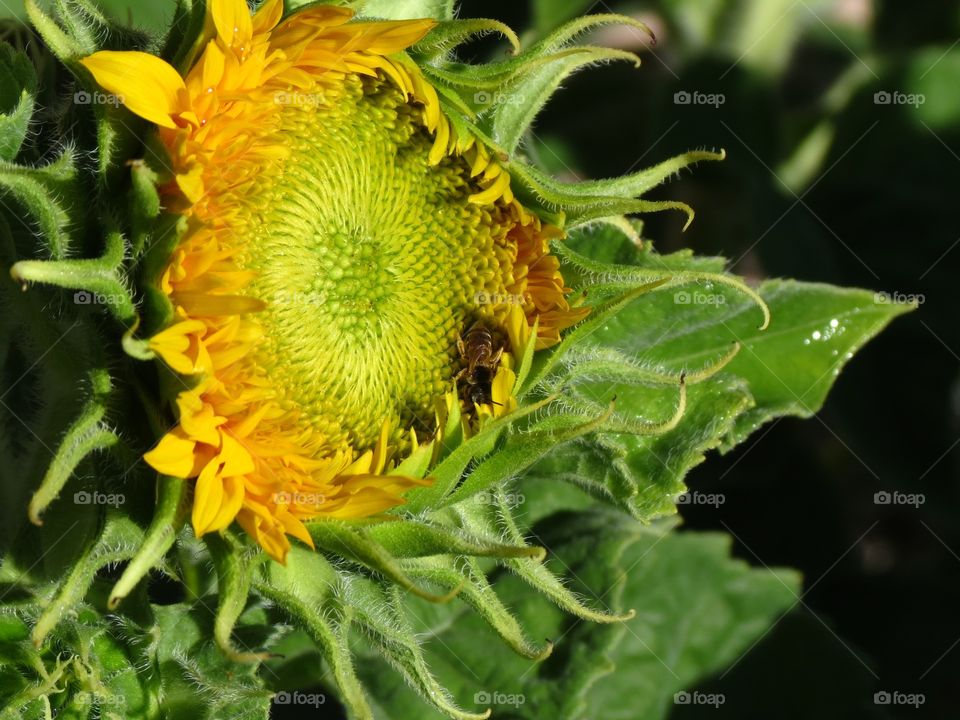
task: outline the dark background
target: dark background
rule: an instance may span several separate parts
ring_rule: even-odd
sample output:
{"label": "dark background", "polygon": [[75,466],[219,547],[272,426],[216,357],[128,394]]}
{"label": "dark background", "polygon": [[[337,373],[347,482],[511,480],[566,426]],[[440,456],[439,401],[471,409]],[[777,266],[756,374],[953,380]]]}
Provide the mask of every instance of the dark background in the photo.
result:
{"label": "dark background", "polygon": [[[960,2],[867,0],[785,3],[764,0],[774,20],[746,31],[737,24],[746,2],[737,3],[700,37],[692,30],[715,2],[523,2],[467,0],[461,14],[499,18],[516,28],[550,25],[548,13],[623,12],[645,19],[658,31],[654,49],[632,30],[603,33],[597,40],[640,52],[645,63],[639,72],[625,64],[591,70],[572,79],[539,121],[532,142],[544,162],[560,173],[586,177],[617,175],[694,148],[726,148],[729,160],[687,172],[658,195],[691,202],[699,214],[685,235],[679,214],[649,218],[644,234],[662,251],[685,247],[731,258],[733,270],[751,277],[786,276],[923,297],[919,311],[898,321],[849,365],[817,419],[785,419],[763,428],[743,446],[723,457],[713,457],[689,476],[690,488],[726,495],[721,508],[682,506],[686,529],[731,532],[738,556],[757,566],[791,565],[805,574],[804,592],[796,606],[728,671],[703,683],[699,690],[726,694],[721,709],[678,706],[672,717],[789,718],[956,717],[960,711],[960,536],[957,475],[960,420],[958,308],[954,295],[960,251],[957,191],[960,181]],[[724,94],[722,107],[676,105],[673,94],[681,90]],[[923,693],[922,707],[876,705],[874,692]],[[882,490],[924,494],[922,506],[876,504],[873,495]],[[924,94],[924,105],[877,105],[873,95],[880,91]],[[823,138],[819,153],[803,150],[810,135]]]}

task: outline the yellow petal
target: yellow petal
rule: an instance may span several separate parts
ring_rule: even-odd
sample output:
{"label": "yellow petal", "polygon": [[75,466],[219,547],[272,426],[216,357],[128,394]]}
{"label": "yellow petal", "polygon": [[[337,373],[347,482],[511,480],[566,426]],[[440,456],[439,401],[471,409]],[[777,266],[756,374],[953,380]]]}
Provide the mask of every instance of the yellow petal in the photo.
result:
{"label": "yellow petal", "polygon": [[282,18],[284,6],[283,0],[266,0],[257,11],[253,18],[253,30],[255,34],[259,34],[267,32],[275,28]]}
{"label": "yellow petal", "polygon": [[219,510],[210,522],[206,532],[217,532],[226,528],[236,517],[242,506],[245,495],[244,479],[238,476],[221,478],[223,492],[223,496]]}
{"label": "yellow petal", "polygon": [[202,199],[205,191],[205,187],[203,177],[203,167],[199,164],[192,167],[188,172],[177,174],[176,181],[178,186],[185,196],[191,203],[195,203]]}
{"label": "yellow petal", "polygon": [[90,71],[99,85],[116,96],[133,113],[149,121],[166,128],[176,128],[174,117],[186,109],[186,87],[183,79],[173,67],[156,56],[136,51],[101,51],[80,61]]}
{"label": "yellow petal", "polygon": [[509,367],[501,366],[498,370],[496,375],[491,385],[491,395],[494,405],[494,414],[498,417],[505,415],[513,411],[516,407],[516,401],[512,394],[516,381],[516,375]]}
{"label": "yellow petal", "polygon": [[370,38],[369,43],[364,49],[369,52],[381,55],[390,55],[401,51],[423,39],[437,24],[433,19],[417,19],[415,20],[382,21],[357,23],[355,27],[362,32],[365,38]]}
{"label": "yellow petal", "polygon": [[249,452],[236,440],[227,433],[221,433],[222,440],[221,451],[218,457],[218,461],[223,463],[222,474],[226,476],[246,475],[255,471],[255,464]]}
{"label": "yellow petal", "polygon": [[[510,177],[508,173],[501,173],[496,176],[496,180],[486,189],[468,197],[469,202],[476,204],[483,205],[491,204],[505,194],[509,189],[510,181]],[[492,165],[487,167],[489,173],[489,167],[497,167]]]}
{"label": "yellow petal", "polygon": [[244,47],[248,49],[253,30],[252,22],[247,3],[243,0],[210,0],[210,11],[220,39],[229,47]]}
{"label": "yellow petal", "polygon": [[223,482],[218,472],[220,464],[217,459],[205,465],[196,482],[192,514],[192,522],[195,534],[198,538],[210,530],[213,522],[222,507],[224,496]]}
{"label": "yellow petal", "polygon": [[182,374],[193,374],[203,367],[208,360],[208,355],[200,340],[200,335],[206,330],[206,326],[199,320],[187,320],[173,325],[150,338],[149,345],[172,369]]}
{"label": "yellow petal", "polygon": [[382,425],[378,440],[374,448],[374,452],[368,472],[375,474],[382,474],[391,453],[389,445],[390,435],[390,424],[389,420],[385,420]]}
{"label": "yellow petal", "polygon": [[178,407],[180,411],[180,425],[186,435],[199,442],[215,446],[220,442],[220,435],[217,428],[225,422],[225,418],[217,416],[212,406],[201,402],[199,407],[191,407],[186,399],[196,397],[189,393],[181,393],[178,399]]}
{"label": "yellow petal", "polygon": [[315,547],[313,540],[308,531],[301,521],[289,512],[278,513],[278,518],[282,524],[286,533],[301,540],[311,548]]}
{"label": "yellow petal", "polygon": [[145,461],[158,472],[175,477],[184,478],[190,477],[194,464],[195,442],[184,435],[178,427],[163,437],[155,448],[144,455]]}

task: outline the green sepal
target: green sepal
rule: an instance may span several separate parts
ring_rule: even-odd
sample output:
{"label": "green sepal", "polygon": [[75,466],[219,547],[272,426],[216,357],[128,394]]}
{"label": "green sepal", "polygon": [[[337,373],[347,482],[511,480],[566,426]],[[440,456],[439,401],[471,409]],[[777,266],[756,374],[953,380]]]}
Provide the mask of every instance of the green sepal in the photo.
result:
{"label": "green sepal", "polygon": [[566,221],[564,227],[569,230],[584,226],[611,216],[653,213],[674,210],[683,212],[686,216],[685,230],[692,222],[696,214],[687,204],[677,201],[652,201],[612,195],[597,195],[580,189],[577,183],[562,183],[551,178],[531,165],[515,160],[508,165],[512,175],[518,183],[517,194],[532,207],[555,213],[562,210]]}
{"label": "green sepal", "polygon": [[336,596],[339,584],[336,572],[323,555],[294,545],[288,554],[285,567],[273,562],[264,564],[254,577],[253,584],[256,591],[273,602],[309,634],[332,672],[340,698],[352,720],[373,720],[373,714],[353,664],[352,654],[349,643],[350,611]]}
{"label": "green sepal", "polygon": [[96,541],[83,552],[59,587],[54,597],[46,604],[31,633],[31,638],[35,646],[39,647],[48,635],[64,616],[82,603],[98,572],[104,567],[130,559],[136,552],[143,538],[143,532],[134,522],[118,513],[108,513],[105,525]]}
{"label": "green sepal", "polygon": [[670,279],[662,277],[635,287],[601,305],[592,308],[590,315],[573,329],[564,335],[559,345],[535,358],[531,372],[523,385],[516,389],[517,398],[523,398],[537,388],[560,362],[565,352],[576,346],[581,338],[587,337],[634,300],[665,285]]}
{"label": "green sepal", "polygon": [[442,595],[432,593],[422,588],[412,579],[403,565],[389,550],[376,541],[366,529],[358,525],[334,520],[322,520],[309,523],[307,527],[315,544],[330,553],[362,565],[419,597],[435,602],[448,602],[457,595],[458,589]]}
{"label": "green sepal", "polygon": [[478,557],[527,557],[544,559],[545,549],[524,544],[512,545],[473,535],[461,529],[448,528],[444,525],[424,520],[407,520],[403,519],[372,525],[368,530],[370,537],[384,547],[396,558],[417,558],[441,555],[460,555]]}
{"label": "green sepal", "polygon": [[16,158],[27,136],[35,105],[35,97],[37,90],[36,74],[28,57],[5,43],[0,45],[0,161],[11,162]]}
{"label": "green sepal", "polygon": [[155,170],[143,161],[134,161],[130,163],[129,219],[131,231],[131,238],[130,242],[132,259],[139,259],[156,230],[162,207],[161,200],[157,187],[159,177]]}
{"label": "green sepal", "polygon": [[[406,494],[406,511],[415,514],[440,505],[441,500],[451,493],[460,481],[471,462],[492,452],[502,435],[511,424],[521,421],[529,415],[536,412],[553,400],[549,399],[522,406],[512,413],[484,424],[476,434],[464,440],[450,451],[429,473],[433,483],[430,487],[414,489]],[[450,445],[449,440],[445,435],[443,444]]]}
{"label": "green sepal", "polygon": [[172,23],[161,53],[184,77],[212,35],[205,0],[178,0]]}
{"label": "green sepal", "polygon": [[57,497],[82,460],[92,453],[112,447],[119,441],[117,435],[103,423],[106,412],[106,403],[112,387],[109,375],[104,369],[91,372],[91,397],[80,415],[67,431],[60,443],[39,488],[33,494],[28,509],[28,516],[35,525],[42,525],[40,515]]}
{"label": "green sepal", "polygon": [[566,80],[581,69],[611,62],[625,61],[639,65],[639,58],[631,53],[607,48],[579,47],[539,63],[528,71],[509,81],[498,86],[489,110],[480,114],[477,124],[510,156],[515,155],[523,139],[544,107]]}
{"label": "green sepal", "polygon": [[135,304],[125,276],[125,265],[126,247],[122,235],[115,230],[106,234],[104,254],[97,259],[24,260],[17,263],[9,270],[14,281],[22,283],[41,283],[78,291],[75,297],[76,304],[89,304],[102,298],[110,311],[123,324],[132,324],[137,316]]}
{"label": "green sepal", "polygon": [[138,286],[143,294],[141,307],[143,320],[142,334],[149,336],[166,326],[174,316],[174,307],[169,297],[161,287],[161,278],[169,264],[172,253],[188,229],[189,221],[185,217],[170,213],[160,215],[152,233],[147,237],[138,270]]}
{"label": "green sepal", "polygon": [[401,20],[427,18],[432,18],[439,21],[450,21],[455,15],[455,0],[337,0],[333,2],[327,2],[322,4],[344,5],[353,9],[359,18],[378,18],[390,20]]}
{"label": "green sepal", "polygon": [[448,587],[461,587],[458,599],[466,604],[519,656],[539,662],[549,657],[554,645],[549,641],[540,648],[531,642],[518,619],[507,609],[488,580],[486,574],[474,557],[455,558],[433,558],[425,562],[418,563],[413,572],[417,576],[425,580]]}
{"label": "green sepal", "polygon": [[[645,25],[636,19],[623,15],[608,14],[587,16],[565,25],[513,58],[504,61],[479,65],[470,65],[450,63],[442,72],[433,67],[425,68],[425,72],[447,81],[450,85],[477,88],[495,88],[522,76],[538,65],[566,53],[577,53],[581,48],[572,46],[578,36],[600,27],[612,25],[629,25],[648,31]],[[633,55],[625,52],[624,57],[630,56],[634,62],[640,61]]]}
{"label": "green sepal", "polygon": [[41,168],[27,168],[0,161],[0,196],[9,195],[22,205],[38,226],[38,238],[48,256],[58,260],[65,258],[72,250],[71,230],[74,224],[70,216],[75,209],[77,168],[75,152],[70,148],[66,148],[55,161]]}
{"label": "green sepal", "polygon": [[[635,613],[632,609],[622,614],[609,609],[598,609],[589,606],[573,592],[544,564],[520,560],[506,560],[503,564],[514,573],[539,592],[567,612],[580,618],[603,624],[622,622],[633,618]],[[517,540],[523,537],[509,510],[509,501],[501,490],[496,495],[496,503],[499,509],[506,537]]]}
{"label": "green sepal", "polygon": [[706,151],[692,151],[675,156],[650,167],[622,177],[600,180],[589,180],[576,183],[573,187],[585,196],[597,196],[638,197],[656,188],[681,172],[701,162],[714,161],[722,161],[726,159],[725,151],[716,152]]}
{"label": "green sepal", "polygon": [[162,565],[165,557],[183,526],[187,515],[188,507],[188,486],[185,480],[160,475],[157,479],[157,496],[156,505],[151,523],[138,550],[110,592],[108,603],[109,609],[115,609],[121,602],[151,570]]}
{"label": "green sepal", "polygon": [[401,590],[395,586],[382,587],[362,578],[350,578],[343,583],[342,596],[344,602],[350,609],[351,622],[359,627],[387,661],[401,674],[420,696],[452,720],[484,720],[491,715],[489,711],[480,714],[463,711],[455,705],[448,691],[437,682],[428,668],[416,636],[408,621],[403,607]]}
{"label": "green sepal", "polygon": [[243,612],[248,601],[255,565],[265,560],[261,554],[254,555],[250,550],[243,547],[241,542],[227,534],[210,533],[203,538],[217,571],[217,608],[214,626],[214,638],[220,648],[232,662],[245,663],[254,663],[262,661],[270,657],[269,653],[261,653],[237,649],[231,637],[238,620]]}
{"label": "green sepal", "polygon": [[91,47],[85,47],[82,42],[68,33],[49,15],[42,10],[35,0],[25,0],[26,11],[32,25],[42,38],[45,44],[60,61],[66,63],[91,53],[96,49]]}
{"label": "green sepal", "polygon": [[441,22],[422,40],[410,49],[410,54],[420,63],[429,63],[447,55],[458,46],[475,39],[485,37],[491,34],[498,34],[508,40],[515,54],[520,52],[520,39],[509,26],[497,20],[481,18],[468,18]]}
{"label": "green sepal", "polygon": [[150,46],[150,38],[144,33],[124,26],[111,19],[89,0],[53,0],[53,12],[45,12],[35,0],[24,0],[28,18],[45,43],[58,59],[72,69],[76,69],[80,59],[106,47],[113,49],[143,48]]}
{"label": "green sepal", "polygon": [[443,501],[444,505],[453,504],[480,492],[489,490],[510,478],[520,474],[557,445],[601,429],[610,416],[609,411],[601,412],[598,417],[590,418],[583,415],[556,411],[524,428],[524,432],[511,435],[502,446],[479,462],[459,486]]}

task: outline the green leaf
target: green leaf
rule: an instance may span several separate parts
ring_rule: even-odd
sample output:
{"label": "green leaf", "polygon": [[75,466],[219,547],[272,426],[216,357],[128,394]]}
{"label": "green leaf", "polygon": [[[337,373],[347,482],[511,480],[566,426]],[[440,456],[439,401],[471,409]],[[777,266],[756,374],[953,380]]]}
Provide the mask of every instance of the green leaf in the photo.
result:
{"label": "green leaf", "polygon": [[[594,497],[616,505],[640,520],[648,520],[675,512],[676,498],[685,491],[684,478],[689,470],[702,462],[707,451],[717,447],[733,430],[737,417],[754,405],[745,383],[737,378],[722,376],[689,388],[686,415],[676,428],[664,434],[651,436],[623,434],[606,434],[599,438],[564,445],[554,450],[527,473],[522,493],[529,495],[541,486],[545,495],[558,480],[568,482],[582,489]],[[622,407],[643,408],[643,414],[658,412],[671,400],[661,392],[617,388]],[[534,509],[539,502],[529,502]]]}
{"label": "green leaf", "polygon": [[[676,426],[652,437],[608,432],[557,448],[528,472],[530,478],[563,479],[645,521],[674,511],[674,500],[684,491],[683,476],[712,448],[730,449],[764,422],[785,415],[809,416],[820,408],[839,371],[861,346],[911,306],[890,302],[881,294],[787,281],[769,281],[757,291],[773,317],[767,330],[761,329],[754,293],[733,276],[722,274],[722,259],[693,257],[688,251],[661,257],[649,247],[641,251],[617,233],[606,231],[579,235],[560,253],[569,263],[565,274],[574,288],[588,286],[600,299],[655,277],[670,278],[624,304],[622,294],[600,304],[594,314],[567,335],[567,339],[584,338],[575,348],[567,348],[567,340],[542,359],[526,391],[556,392],[565,387],[564,402],[571,407],[600,407],[614,399],[618,415],[652,423],[670,415],[676,401],[669,387],[655,381],[684,373],[690,383],[686,413]],[[575,253],[573,247],[600,257],[616,257],[622,264],[604,263]]]}
{"label": "green leaf", "polygon": [[[518,718],[558,717],[573,720],[600,717],[661,718],[672,705],[672,695],[733,660],[765,631],[776,616],[795,602],[800,577],[790,571],[753,569],[730,557],[730,538],[714,534],[669,533],[666,526],[645,529],[619,515],[597,511],[557,515],[538,525],[534,532],[552,549],[558,565],[571,577],[572,589],[585,595],[590,603],[637,611],[633,620],[602,626],[576,621],[532,593],[515,577],[505,574],[494,583],[498,593],[533,635],[556,641],[555,653],[541,663],[489,652],[489,630],[479,617],[436,610],[413,601],[408,605],[429,638],[426,655],[439,680],[467,707],[480,711],[490,703],[495,716]],[[414,717],[431,720],[442,716],[424,711],[418,699],[394,677],[384,673],[382,661],[370,654],[359,667],[377,701],[377,717],[392,720]],[[562,692],[556,689],[562,677]]]}
{"label": "green leaf", "polygon": [[915,309],[910,305],[890,301],[881,293],[785,280],[765,282],[758,291],[769,305],[773,320],[766,331],[757,330],[754,303],[729,294],[723,288],[702,286],[651,296],[630,306],[591,338],[599,344],[613,346],[630,355],[664,367],[683,368],[706,362],[725,351],[731,342],[739,342],[743,349],[724,371],[745,380],[756,405],[740,417],[724,445],[729,448],[740,442],[764,422],[783,415],[809,417],[819,409],[842,368],[860,348],[898,316]]}
{"label": "green leaf", "polygon": [[210,639],[213,634],[212,602],[203,600],[194,605],[180,603],[167,606],[154,606],[155,623],[150,629],[150,643],[146,646],[148,662],[156,663],[161,682],[162,718],[168,720],[184,717],[194,717],[212,720],[223,718],[239,718],[243,720],[268,720],[271,693],[263,688],[254,665],[231,662]]}
{"label": "green leaf", "polygon": [[[732,663],[766,632],[774,620],[798,602],[801,578],[794,570],[752,568],[730,556],[732,540],[723,534],[671,533],[660,537],[650,533],[626,552],[622,562],[629,570],[624,598],[638,613],[611,657],[618,671],[600,680],[585,697],[587,708],[604,708],[604,718],[630,720],[640,717],[652,720],[668,717],[673,709],[673,695]],[[617,700],[630,696],[629,704]]]}

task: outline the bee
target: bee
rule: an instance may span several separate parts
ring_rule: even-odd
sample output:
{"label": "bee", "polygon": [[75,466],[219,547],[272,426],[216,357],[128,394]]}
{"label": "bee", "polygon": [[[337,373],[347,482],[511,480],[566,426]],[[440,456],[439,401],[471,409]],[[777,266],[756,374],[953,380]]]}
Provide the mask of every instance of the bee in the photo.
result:
{"label": "bee", "polygon": [[460,388],[463,397],[475,405],[488,404],[495,404],[492,398],[492,383],[497,371],[504,348],[503,337],[479,321],[470,328],[465,337],[458,337],[457,348],[466,366],[456,375],[455,380],[463,381]]}

